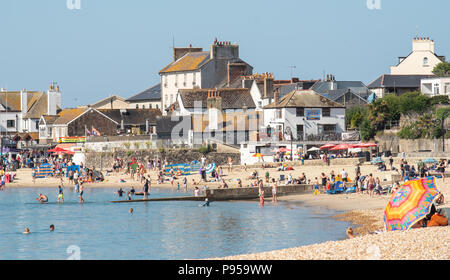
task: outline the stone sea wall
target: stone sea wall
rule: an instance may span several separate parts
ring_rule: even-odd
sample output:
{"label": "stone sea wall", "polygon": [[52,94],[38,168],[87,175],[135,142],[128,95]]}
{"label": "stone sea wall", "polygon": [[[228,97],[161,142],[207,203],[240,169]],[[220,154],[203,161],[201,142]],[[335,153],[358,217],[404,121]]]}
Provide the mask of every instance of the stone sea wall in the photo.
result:
{"label": "stone sea wall", "polygon": [[[155,158],[157,156],[163,160],[167,157],[169,163],[190,163],[195,160],[200,161],[202,154],[196,150],[185,149],[155,150],[143,150],[131,151],[124,149],[116,150],[113,152],[105,152],[92,150],[88,150],[85,154],[86,156],[86,167],[96,167],[96,169],[111,170],[115,158],[123,159],[126,162],[130,161],[133,156],[139,161],[145,164],[149,158]],[[234,163],[236,164],[240,162],[240,154],[232,153],[217,153],[213,152],[206,155],[207,162],[212,162],[221,165],[226,165],[230,156],[232,158]]]}

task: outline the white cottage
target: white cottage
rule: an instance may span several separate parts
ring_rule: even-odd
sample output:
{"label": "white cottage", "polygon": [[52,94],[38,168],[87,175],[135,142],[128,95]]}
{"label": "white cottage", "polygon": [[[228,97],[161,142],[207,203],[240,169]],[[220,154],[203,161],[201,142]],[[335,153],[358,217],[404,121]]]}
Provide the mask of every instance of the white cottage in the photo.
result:
{"label": "white cottage", "polygon": [[345,106],[331,100],[311,90],[295,90],[278,100],[277,93],[275,93],[275,102],[264,107],[264,125],[269,134],[276,132],[284,134],[289,129],[292,133],[292,137],[298,141],[326,141],[341,140],[342,133],[346,131],[345,120]]}

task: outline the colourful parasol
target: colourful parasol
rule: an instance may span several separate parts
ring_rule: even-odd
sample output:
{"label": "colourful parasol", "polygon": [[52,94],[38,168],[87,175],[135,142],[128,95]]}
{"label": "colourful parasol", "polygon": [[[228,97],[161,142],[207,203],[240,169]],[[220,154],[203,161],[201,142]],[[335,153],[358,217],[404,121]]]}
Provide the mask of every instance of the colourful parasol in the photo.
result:
{"label": "colourful parasol", "polygon": [[436,185],[436,181],[434,177],[428,177],[420,179],[409,181],[403,184],[401,188],[394,193],[386,207],[384,217],[385,227],[387,231],[404,230],[408,230],[416,223],[421,220],[430,213],[432,204],[440,193]]}
{"label": "colourful parasol", "polygon": [[265,156],[264,155],[259,153],[257,153],[252,156],[255,157],[261,158]]}
{"label": "colourful parasol", "polygon": [[353,148],[353,145],[351,144],[340,144],[336,146],[335,147],[330,149],[330,151],[343,150],[345,150]]}
{"label": "colourful parasol", "polygon": [[320,147],[320,150],[330,149],[335,147],[338,145],[332,144],[327,144],[325,145]]}
{"label": "colourful parasol", "polygon": [[366,148],[377,147],[378,145],[374,143],[361,143],[353,145],[353,148]]}
{"label": "colourful parasol", "polygon": [[210,163],[212,164],[208,164],[206,168],[206,173],[209,174],[213,172],[216,168],[216,164],[214,163]]}

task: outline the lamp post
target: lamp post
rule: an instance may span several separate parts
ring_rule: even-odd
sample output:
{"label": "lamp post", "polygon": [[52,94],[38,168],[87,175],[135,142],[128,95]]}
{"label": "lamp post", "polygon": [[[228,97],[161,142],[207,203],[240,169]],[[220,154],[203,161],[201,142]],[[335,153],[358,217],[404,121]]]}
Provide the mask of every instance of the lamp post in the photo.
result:
{"label": "lamp post", "polygon": [[284,130],[285,135],[289,135],[290,136],[291,148],[291,161],[293,161],[293,136],[292,129],[288,126],[286,127],[285,128],[285,132]]}

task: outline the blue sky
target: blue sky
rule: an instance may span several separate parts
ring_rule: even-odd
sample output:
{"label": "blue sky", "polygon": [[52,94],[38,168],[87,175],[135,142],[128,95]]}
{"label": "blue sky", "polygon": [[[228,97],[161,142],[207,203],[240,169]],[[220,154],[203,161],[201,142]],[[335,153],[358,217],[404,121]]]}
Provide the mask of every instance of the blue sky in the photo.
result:
{"label": "blue sky", "polygon": [[406,56],[411,52],[412,38],[417,35],[434,38],[438,55],[450,56],[450,35],[447,14],[450,7],[450,0],[381,0],[381,10],[370,10],[367,6],[367,0],[320,0],[238,1],[234,0],[218,1],[194,0],[190,1],[106,0],[81,0],[81,10],[68,10],[65,0],[0,0],[0,87],[5,87],[9,90],[46,90],[53,81],[60,85],[63,95],[63,107],[70,107],[92,103],[115,93],[127,98],[159,82],[158,71],[171,62],[173,37],[177,47],[192,45],[208,49],[216,36],[221,41],[230,41],[240,44],[240,57],[253,66],[255,72],[273,72],[276,79],[289,79],[291,70],[288,66],[295,65],[294,76],[304,79],[321,79],[324,72],[334,74],[338,80],[360,80],[368,84],[382,74],[389,73],[390,66],[396,64],[398,56]]}

